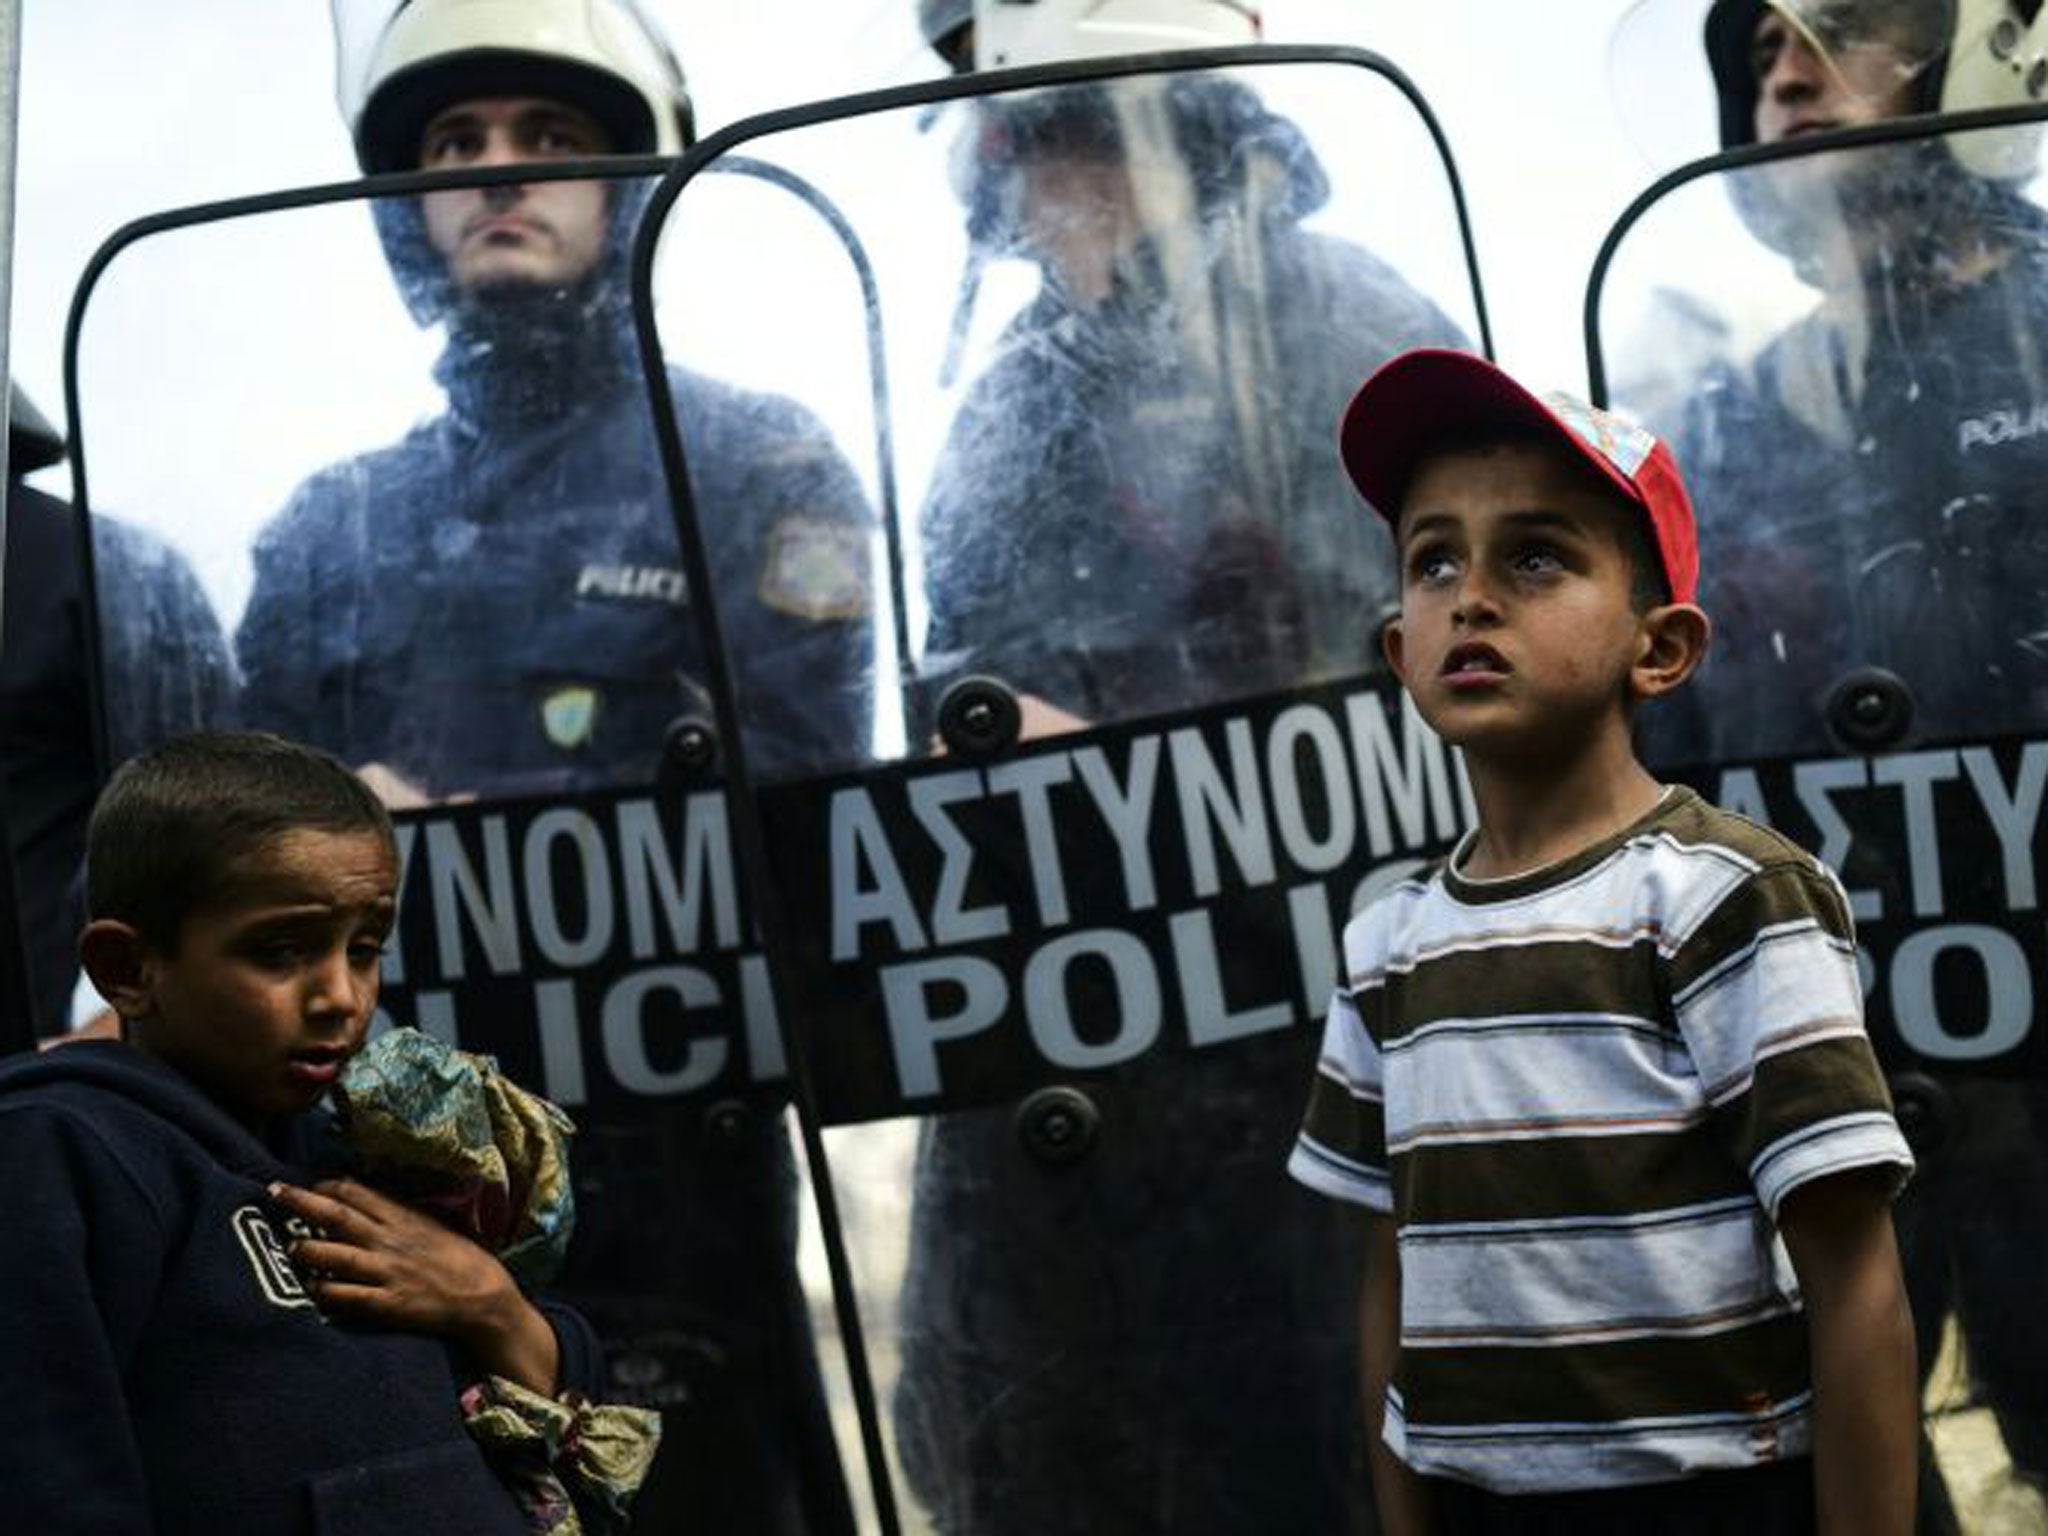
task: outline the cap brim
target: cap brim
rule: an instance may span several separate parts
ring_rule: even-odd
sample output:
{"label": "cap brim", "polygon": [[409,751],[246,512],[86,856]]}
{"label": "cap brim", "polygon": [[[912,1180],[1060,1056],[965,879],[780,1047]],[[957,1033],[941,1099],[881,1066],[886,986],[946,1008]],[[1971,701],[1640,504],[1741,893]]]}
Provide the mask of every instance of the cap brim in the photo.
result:
{"label": "cap brim", "polygon": [[1495,365],[1473,354],[1445,349],[1416,349],[1393,358],[1367,379],[1347,406],[1340,428],[1340,449],[1345,468],[1360,494],[1391,524],[1396,523],[1415,467],[1447,438],[1481,437],[1500,430],[1545,434],[1594,469],[1632,503],[1643,504],[1642,491],[1588,445],[1543,402]]}

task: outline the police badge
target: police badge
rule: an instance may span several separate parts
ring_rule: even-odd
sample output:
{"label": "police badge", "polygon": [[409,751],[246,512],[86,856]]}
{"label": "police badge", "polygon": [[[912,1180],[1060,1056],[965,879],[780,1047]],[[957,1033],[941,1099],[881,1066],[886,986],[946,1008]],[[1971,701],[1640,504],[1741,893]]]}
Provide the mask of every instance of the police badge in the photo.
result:
{"label": "police badge", "polygon": [[578,750],[588,745],[593,736],[601,699],[599,692],[589,685],[571,684],[554,689],[543,698],[539,707],[544,734],[552,744],[564,750]]}

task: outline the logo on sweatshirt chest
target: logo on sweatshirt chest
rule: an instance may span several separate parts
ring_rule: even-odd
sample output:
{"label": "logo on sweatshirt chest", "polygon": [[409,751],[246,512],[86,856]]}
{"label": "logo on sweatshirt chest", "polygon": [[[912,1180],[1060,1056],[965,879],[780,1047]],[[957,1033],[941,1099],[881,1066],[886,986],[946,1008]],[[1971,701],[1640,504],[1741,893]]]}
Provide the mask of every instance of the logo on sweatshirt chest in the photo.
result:
{"label": "logo on sweatshirt chest", "polygon": [[263,1296],[272,1305],[285,1308],[312,1308],[315,1304],[302,1285],[280,1237],[260,1208],[252,1205],[236,1209],[232,1217],[233,1229]]}

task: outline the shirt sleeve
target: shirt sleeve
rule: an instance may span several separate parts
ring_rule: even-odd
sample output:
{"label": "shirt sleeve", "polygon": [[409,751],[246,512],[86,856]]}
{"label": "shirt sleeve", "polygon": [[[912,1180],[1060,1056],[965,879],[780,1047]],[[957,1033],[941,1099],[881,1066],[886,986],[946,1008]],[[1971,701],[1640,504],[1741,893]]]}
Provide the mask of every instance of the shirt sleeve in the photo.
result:
{"label": "shirt sleeve", "polygon": [[1914,1163],[1894,1118],[1887,1088],[1865,1030],[1852,924],[1841,889],[1821,864],[1789,860],[1764,867],[1732,888],[1681,943],[1671,958],[1672,999],[1678,1026],[1694,1058],[1715,1127],[1735,1158],[1747,1169],[1759,1200],[1774,1219],[1785,1196],[1804,1183],[1835,1173],[1875,1166],[1890,1168],[1895,1186],[1904,1182]]}
{"label": "shirt sleeve", "polygon": [[1340,986],[1333,995],[1326,1020],[1323,1043],[1304,1121],[1288,1165],[1290,1174],[1304,1185],[1330,1197],[1386,1214],[1393,1206],[1387,1150],[1383,1068],[1381,1054],[1362,1016],[1359,997],[1352,987]]}

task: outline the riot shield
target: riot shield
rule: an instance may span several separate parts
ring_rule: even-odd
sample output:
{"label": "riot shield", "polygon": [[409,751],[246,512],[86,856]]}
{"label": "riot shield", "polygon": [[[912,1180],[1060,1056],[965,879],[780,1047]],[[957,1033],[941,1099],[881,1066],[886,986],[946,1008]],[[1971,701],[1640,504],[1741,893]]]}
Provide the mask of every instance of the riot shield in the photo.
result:
{"label": "riot shield", "polygon": [[[840,773],[757,789],[778,993],[816,1112],[858,1298],[858,1359],[869,1362],[900,1529],[954,1533],[1344,1531],[1370,1528],[1353,1321],[1361,1248],[1342,1211],[1290,1183],[1283,1168],[1309,1088],[1343,920],[1382,875],[1444,845],[1468,818],[1456,764],[1404,707],[1380,660],[1376,632],[1396,589],[1390,540],[1346,484],[1333,447],[1337,413],[1373,365],[1409,345],[1475,345],[1485,332],[1454,175],[1433,121],[1404,79],[1367,54],[1256,48],[993,75],[774,115],[715,136],[665,185],[647,233],[643,328],[684,390],[680,460],[693,462],[688,390],[728,377],[795,399],[851,446],[881,403],[884,500],[872,732],[844,740]],[[735,669],[730,715],[750,761],[765,695]],[[835,221],[865,254],[864,284],[831,260]],[[817,217],[786,197],[771,217],[770,179],[803,187]],[[715,510],[695,505],[691,521],[711,548],[725,537]],[[728,586],[712,605],[737,654]],[[880,347],[861,371],[862,314]]]}
{"label": "riot shield", "polygon": [[1869,1024],[1920,1165],[1896,1212],[1925,1377],[1930,1468],[1924,1529],[2048,1530],[2036,1490],[2048,1468],[2048,1341],[2032,1293],[2048,1262],[2048,1147],[2036,855],[2048,733],[2048,212],[2041,204],[2042,123],[2007,112],[1901,123],[1708,160],[1668,177],[1635,205],[1610,238],[1587,300],[1595,387],[1669,437],[1691,488],[1700,520],[1701,600],[1716,626],[1708,661],[1693,684],[1642,721],[1651,755],[1723,804],[1778,825],[1842,875],[1857,919]]}
{"label": "riot shield", "polygon": [[[636,1509],[635,1529],[832,1534],[852,1527],[796,1267],[799,1181],[784,1112],[783,1055],[707,728],[699,594],[685,582],[628,297],[631,241],[663,162],[616,162],[381,180],[169,215],[126,230],[96,259],[74,313],[70,375],[113,759],[209,718],[272,730],[320,745],[361,769],[396,807],[403,864],[400,926],[385,960],[379,1025],[414,1025],[481,1052],[571,1112],[578,1217],[562,1291],[605,1337],[613,1398],[663,1410],[664,1448]],[[763,720],[762,773],[792,774],[864,716],[869,643],[859,603],[800,603],[758,575],[797,532],[812,558],[866,549],[871,494],[822,426],[793,402],[708,386],[683,403],[702,452],[695,497],[727,514],[713,569],[744,572],[744,676],[802,674],[807,707]],[[189,674],[191,656],[230,658],[231,690]]]}

